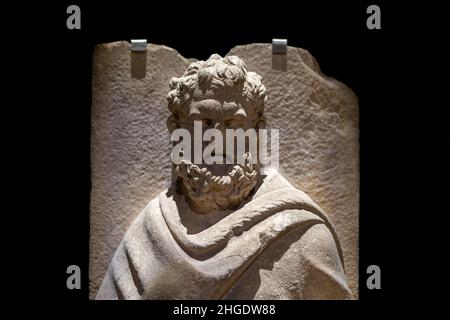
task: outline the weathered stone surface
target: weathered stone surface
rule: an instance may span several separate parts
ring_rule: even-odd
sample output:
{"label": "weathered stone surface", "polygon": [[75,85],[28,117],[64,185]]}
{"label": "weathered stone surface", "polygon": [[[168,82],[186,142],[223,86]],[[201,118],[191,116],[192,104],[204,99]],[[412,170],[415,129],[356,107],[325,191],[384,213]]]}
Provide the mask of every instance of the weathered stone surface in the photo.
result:
{"label": "weathered stone surface", "polygon": [[322,74],[316,61],[305,49],[288,47],[287,64],[287,72],[272,70],[271,44],[251,44],[233,48],[228,55],[237,55],[245,61],[249,69],[255,71],[262,76],[268,95],[265,112],[268,128],[278,128],[280,132],[280,171],[292,184],[305,192],[325,210],[335,227],[344,252],[345,266],[348,283],[355,296],[358,296],[359,214],[359,111],[357,98],[351,90],[343,84]]}
{"label": "weathered stone surface", "polygon": [[[90,263],[91,297],[95,295],[114,251],[133,220],[149,201],[170,183],[169,134],[166,128],[166,120],[169,115],[166,98],[169,79],[182,74],[190,62],[168,47],[149,45],[146,58],[147,68],[145,78],[132,78],[131,73],[129,43],[123,42],[97,46],[94,56],[92,121],[92,177]],[[245,60],[249,69],[260,74],[267,89],[268,99],[265,111],[269,127],[280,129],[280,170],[288,180],[311,196],[313,200],[323,208],[333,222],[342,245],[349,286],[357,296],[359,191],[358,142],[358,113],[357,100],[350,90],[343,85],[322,75],[312,57],[302,49],[288,47],[287,72],[272,70],[271,45],[255,44],[233,48],[230,53]]]}
{"label": "weathered stone surface", "polygon": [[146,77],[141,79],[132,77],[130,44],[126,41],[98,45],[95,49],[93,60],[91,164],[92,173],[90,249],[90,289],[93,298],[102,280],[111,257],[130,224],[147,203],[170,183],[171,166],[169,157],[170,149],[170,136],[165,123],[170,113],[167,107],[167,98],[168,84],[173,75],[181,74],[190,63],[171,48],[149,44],[147,51]]}

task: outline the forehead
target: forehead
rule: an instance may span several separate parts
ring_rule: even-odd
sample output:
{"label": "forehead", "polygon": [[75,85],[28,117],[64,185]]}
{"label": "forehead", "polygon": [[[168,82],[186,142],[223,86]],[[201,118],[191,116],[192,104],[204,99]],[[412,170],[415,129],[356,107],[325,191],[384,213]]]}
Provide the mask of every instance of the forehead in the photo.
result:
{"label": "forehead", "polygon": [[226,99],[222,96],[218,95],[211,91],[199,93],[197,89],[192,98],[189,113],[191,115],[200,114],[204,114],[212,115],[220,113],[233,114],[237,113],[241,113],[245,114],[245,110],[239,100],[232,97]]}

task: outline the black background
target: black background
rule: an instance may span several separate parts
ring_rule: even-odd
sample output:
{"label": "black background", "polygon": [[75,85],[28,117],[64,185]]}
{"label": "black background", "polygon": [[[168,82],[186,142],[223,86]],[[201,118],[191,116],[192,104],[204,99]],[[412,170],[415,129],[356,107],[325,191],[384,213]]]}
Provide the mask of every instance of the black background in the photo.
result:
{"label": "black background", "polygon": [[[213,52],[224,56],[235,45],[258,42],[271,42],[272,38],[287,38],[289,45],[308,49],[317,60],[324,74],[337,79],[351,88],[359,98],[360,108],[361,181],[360,240],[360,301],[347,302],[279,303],[281,316],[299,310],[311,310],[329,315],[354,308],[381,312],[380,303],[397,300],[413,294],[405,285],[415,281],[406,273],[411,267],[407,256],[412,238],[399,236],[398,227],[405,221],[397,214],[405,210],[401,190],[411,177],[403,152],[412,143],[409,135],[399,125],[409,120],[404,116],[415,112],[414,107],[402,98],[415,90],[405,84],[414,59],[408,54],[412,37],[417,38],[424,32],[414,21],[406,1],[395,7],[383,1],[337,2],[253,2],[189,2],[180,3],[168,1],[157,3],[136,1],[106,2],[64,1],[26,6],[18,10],[35,21],[33,31],[27,34],[28,48],[33,48],[33,55],[25,48],[25,59],[38,65],[38,70],[30,72],[33,87],[30,94],[45,101],[30,112],[38,129],[27,143],[38,169],[31,193],[45,210],[31,213],[32,218],[28,222],[37,234],[25,253],[39,263],[32,266],[35,292],[31,297],[65,301],[75,311],[78,305],[96,307],[96,303],[88,300],[90,170],[90,120],[92,51],[96,43],[145,38],[151,43],[164,44],[177,50],[186,58],[207,59]],[[66,286],[66,267],[72,264],[81,266],[83,282],[81,290],[68,290]],[[382,290],[366,289],[366,267],[372,264],[380,265],[382,272]],[[382,30],[367,30],[366,25],[366,9],[371,3],[381,6]],[[81,7],[81,30],[67,30],[66,25],[66,9],[72,3]],[[172,302],[148,302],[148,309],[170,314]]]}

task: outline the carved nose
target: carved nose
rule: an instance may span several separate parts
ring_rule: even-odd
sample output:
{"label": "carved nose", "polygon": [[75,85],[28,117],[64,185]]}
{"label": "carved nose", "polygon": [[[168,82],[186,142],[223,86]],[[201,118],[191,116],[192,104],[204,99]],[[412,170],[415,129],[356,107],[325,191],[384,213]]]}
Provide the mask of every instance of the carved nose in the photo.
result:
{"label": "carved nose", "polygon": [[224,127],[221,123],[217,122],[214,124],[214,129],[215,129],[223,131]]}

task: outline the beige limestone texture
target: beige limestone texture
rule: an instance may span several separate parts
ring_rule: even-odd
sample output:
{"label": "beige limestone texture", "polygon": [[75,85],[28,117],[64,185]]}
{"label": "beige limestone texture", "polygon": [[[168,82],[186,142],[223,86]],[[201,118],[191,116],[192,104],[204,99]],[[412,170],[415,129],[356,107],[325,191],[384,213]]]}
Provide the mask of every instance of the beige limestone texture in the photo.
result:
{"label": "beige limestone texture", "polygon": [[234,47],[229,53],[245,60],[249,70],[254,70],[262,76],[268,95],[265,112],[268,128],[278,128],[280,132],[280,171],[293,185],[307,193],[329,216],[335,227],[343,249],[346,274],[349,285],[356,297],[358,296],[359,218],[359,113],[357,97],[349,88],[336,80],[322,74],[318,64],[310,53],[300,48],[288,47],[286,72],[272,69],[271,44],[252,44]]}
{"label": "beige limestone texture", "polygon": [[170,183],[171,166],[169,157],[170,147],[170,136],[166,126],[166,121],[170,113],[167,107],[167,98],[168,84],[173,75],[180,74],[184,71],[189,63],[174,50],[164,46],[148,45],[147,54],[146,78],[133,78],[131,72],[131,60],[130,45],[127,41],[96,45],[93,58],[91,129],[91,167],[92,177],[90,229],[90,291],[93,298],[102,280],[111,257],[130,224],[147,203]]}
{"label": "beige limestone texture", "polygon": [[[169,79],[183,73],[190,61],[185,59],[172,49],[163,46],[149,45],[146,54],[146,77],[133,77],[131,73],[131,56],[127,42],[98,45],[94,53],[93,74],[92,128],[92,182],[90,260],[90,285],[91,297],[95,296],[113,254],[131,223],[152,198],[168,186],[170,181],[169,134],[166,128],[166,120],[169,115],[166,98]],[[280,129],[280,171],[293,184],[307,193],[327,213],[334,225],[342,246],[349,286],[357,298],[359,186],[358,108],[356,97],[347,87],[321,74],[313,58],[303,49],[289,47],[286,71],[272,70],[271,46],[264,43],[235,47],[230,53],[245,60],[249,69],[261,74],[269,96],[265,110],[268,127]]]}
{"label": "beige limestone texture", "polygon": [[[235,210],[211,211],[206,215],[200,214],[187,203],[186,194],[181,194],[170,188],[161,192],[138,216],[129,228],[114,254],[96,297],[99,300],[209,299],[331,299],[336,300],[351,299],[352,295],[347,283],[342,264],[343,259],[336,233],[326,214],[303,192],[293,187],[275,169],[269,169],[261,178],[255,192]],[[200,230],[195,230],[209,219],[218,220]]]}

